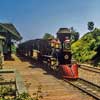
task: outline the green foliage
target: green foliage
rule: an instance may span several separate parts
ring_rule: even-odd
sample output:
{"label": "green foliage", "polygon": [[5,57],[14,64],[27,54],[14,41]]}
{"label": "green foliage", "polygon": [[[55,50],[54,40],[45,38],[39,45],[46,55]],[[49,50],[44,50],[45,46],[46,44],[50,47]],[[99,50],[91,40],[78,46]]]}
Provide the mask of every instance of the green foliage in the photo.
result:
{"label": "green foliage", "polygon": [[9,95],[15,95],[16,94],[16,90],[11,86],[13,85],[6,86],[2,85],[4,86],[0,86],[0,100],[12,100],[8,98],[5,98]]}
{"label": "green foliage", "polygon": [[31,97],[28,93],[27,93],[22,93],[24,94],[20,94],[15,100],[36,100],[32,98]]}
{"label": "green foliage", "polygon": [[76,42],[79,38],[79,32],[76,32],[72,26],[70,29],[72,34],[71,37],[71,39],[72,43]]}
{"label": "green foliage", "polygon": [[97,49],[100,45],[100,29],[95,28],[94,31],[86,33],[81,39],[72,44],[71,48],[72,46],[72,50],[73,56],[77,61],[81,62],[90,61],[97,53],[96,49],[97,51]]}
{"label": "green foliage", "polygon": [[54,36],[52,34],[46,33],[45,33],[43,37],[43,39],[54,39]]}
{"label": "green foliage", "polygon": [[[38,86],[38,88],[37,92],[33,94],[34,97],[33,98],[27,93],[23,93],[15,97],[16,93],[16,91],[13,87],[13,85],[6,86],[2,85],[4,86],[0,86],[0,100],[39,100],[44,97],[41,95],[42,93],[41,89],[41,85]],[[14,97],[11,96],[12,94],[13,96]]]}
{"label": "green foliage", "polygon": [[72,35],[72,43],[76,42],[79,38],[79,33],[77,32],[73,32]]}
{"label": "green foliage", "polygon": [[[38,100],[40,99],[31,98],[31,96],[27,93],[23,93],[18,96],[15,97],[17,98],[11,98],[11,96],[7,97],[2,97],[4,96],[0,97],[0,100]],[[3,90],[5,89],[4,87]]]}
{"label": "green foliage", "polygon": [[12,53],[16,53],[16,48],[14,44],[13,45],[12,43],[11,48]]}
{"label": "green foliage", "polygon": [[94,22],[90,21],[89,23],[88,21],[88,30],[92,31],[94,28]]}

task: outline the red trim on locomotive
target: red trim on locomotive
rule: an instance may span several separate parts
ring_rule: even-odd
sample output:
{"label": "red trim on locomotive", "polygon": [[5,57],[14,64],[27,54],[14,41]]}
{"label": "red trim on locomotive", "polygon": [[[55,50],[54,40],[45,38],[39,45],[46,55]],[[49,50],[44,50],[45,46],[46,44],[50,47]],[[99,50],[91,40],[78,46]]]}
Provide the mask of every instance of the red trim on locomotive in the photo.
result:
{"label": "red trim on locomotive", "polygon": [[77,79],[78,77],[78,65],[76,64],[72,64],[74,65],[60,65],[61,69],[62,68],[63,73],[62,77],[63,75],[63,78],[73,79]]}

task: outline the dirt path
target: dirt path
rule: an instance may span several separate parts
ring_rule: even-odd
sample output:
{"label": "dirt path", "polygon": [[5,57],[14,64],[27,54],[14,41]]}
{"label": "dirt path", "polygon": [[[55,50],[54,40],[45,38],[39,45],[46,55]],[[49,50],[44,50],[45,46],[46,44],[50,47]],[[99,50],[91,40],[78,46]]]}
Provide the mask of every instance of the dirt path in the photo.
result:
{"label": "dirt path", "polygon": [[14,68],[18,70],[22,76],[26,87],[27,87],[28,91],[31,95],[37,93],[38,89],[40,91],[39,95],[43,97],[43,98],[39,100],[92,100],[94,99],[90,97],[85,94],[84,94],[78,90],[74,88],[68,84],[67,83],[66,88],[58,81],[62,81],[56,78],[52,75],[49,74],[44,70],[35,64],[32,64],[30,63],[26,60],[22,58],[19,59],[19,58],[14,55],[13,54],[14,61],[5,61],[4,69],[5,68]]}

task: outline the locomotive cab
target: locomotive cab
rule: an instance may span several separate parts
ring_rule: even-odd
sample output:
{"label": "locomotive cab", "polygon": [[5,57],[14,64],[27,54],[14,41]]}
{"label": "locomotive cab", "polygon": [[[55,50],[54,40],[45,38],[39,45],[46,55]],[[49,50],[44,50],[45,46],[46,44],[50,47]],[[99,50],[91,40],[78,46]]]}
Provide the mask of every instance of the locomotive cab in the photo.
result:
{"label": "locomotive cab", "polygon": [[67,28],[60,28],[58,32],[57,33],[57,39],[58,37],[61,43],[61,49],[59,53],[59,67],[62,68],[63,73],[63,77],[66,78],[77,79],[78,77],[78,65],[76,64],[72,64],[71,62],[72,58],[71,49],[71,33],[69,29]]}
{"label": "locomotive cab", "polygon": [[67,28],[60,28],[58,32],[57,31],[57,36],[59,39],[61,43],[61,48],[59,56],[59,60],[60,64],[71,64],[71,59],[72,55],[71,52],[71,43],[70,39],[71,37],[71,33],[69,29]]}

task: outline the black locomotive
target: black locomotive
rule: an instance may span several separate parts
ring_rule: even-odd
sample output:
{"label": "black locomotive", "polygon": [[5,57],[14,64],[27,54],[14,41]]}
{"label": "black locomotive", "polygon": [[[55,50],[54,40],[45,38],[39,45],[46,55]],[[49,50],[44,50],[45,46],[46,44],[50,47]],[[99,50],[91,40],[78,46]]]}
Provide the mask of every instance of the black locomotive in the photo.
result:
{"label": "black locomotive", "polygon": [[69,29],[67,28],[60,28],[58,32],[57,33],[57,38],[55,39],[46,39],[48,40],[42,39],[36,39],[27,41],[23,43],[19,44],[19,46],[18,50],[21,55],[28,56],[33,58],[37,60],[38,61],[42,61],[42,62],[47,64],[50,68],[56,71],[59,71],[60,68],[62,72],[62,76],[65,78],[71,78],[75,79],[78,78],[78,65],[76,64],[72,64],[71,61],[72,57],[71,50],[71,33]]}

